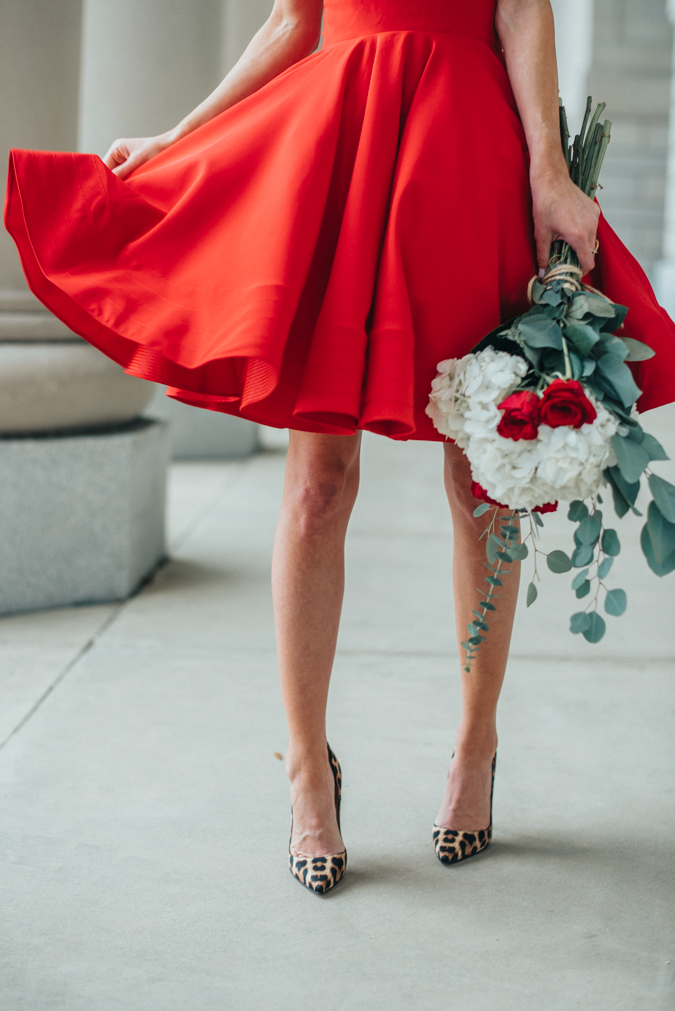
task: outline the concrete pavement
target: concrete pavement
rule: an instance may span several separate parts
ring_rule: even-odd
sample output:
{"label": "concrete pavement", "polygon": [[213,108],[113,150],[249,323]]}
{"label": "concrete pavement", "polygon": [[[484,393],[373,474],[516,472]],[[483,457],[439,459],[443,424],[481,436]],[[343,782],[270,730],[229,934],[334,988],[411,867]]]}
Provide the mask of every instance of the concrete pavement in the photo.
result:
{"label": "concrete pavement", "polygon": [[[0,756],[2,895],[1,1011],[314,1011],[537,1011],[671,1009],[675,1004],[675,935],[673,915],[675,575],[660,581],[649,572],[635,543],[616,559],[614,584],[629,590],[629,609],[595,648],[566,630],[574,604],[568,577],[547,573],[536,605],[520,612],[501,710],[493,848],[465,865],[444,869],[432,855],[431,826],[442,791],[460,702],[451,621],[451,529],[441,487],[439,446],[364,439],[363,484],[349,536],[347,597],[330,705],[330,735],[344,772],[344,834],[350,855],[346,882],[324,899],[305,892],[285,870],[289,814],[284,769],[273,753],[285,751],[286,737],[277,684],[269,580],[270,551],[284,465],[281,452],[232,463],[185,463],[173,468],[170,504],[172,560],[141,593],[127,603],[17,616],[0,620]],[[675,451],[672,408],[647,415],[646,425]],[[547,518],[547,543],[563,548],[572,537],[567,521]],[[658,469],[673,481],[673,463]]]}

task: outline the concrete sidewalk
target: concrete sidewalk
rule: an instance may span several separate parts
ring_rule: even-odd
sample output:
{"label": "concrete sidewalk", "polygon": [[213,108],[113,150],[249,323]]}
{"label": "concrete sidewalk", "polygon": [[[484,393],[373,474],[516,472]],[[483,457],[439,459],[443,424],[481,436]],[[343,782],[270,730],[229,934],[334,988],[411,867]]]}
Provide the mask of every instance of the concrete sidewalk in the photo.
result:
{"label": "concrete sidewalk", "polygon": [[[674,575],[661,581],[650,573],[635,542],[618,557],[612,577],[630,593],[627,615],[609,621],[606,639],[594,647],[567,632],[569,615],[576,608],[568,577],[546,573],[537,604],[521,609],[501,711],[493,846],[485,855],[454,868],[443,868],[432,855],[431,826],[443,788],[458,712],[458,681],[451,621],[451,530],[441,485],[440,446],[364,439],[363,485],[349,535],[347,596],[329,714],[330,737],[344,770],[344,833],[350,856],[346,882],[324,899],[303,891],[286,870],[289,812],[285,771],[273,752],[284,752],[286,740],[276,674],[269,580],[270,552],[283,472],[283,454],[266,453],[245,462],[176,465],[171,488],[172,560],[138,596],[124,604],[19,616],[0,620],[2,921],[1,1011],[410,1011],[638,1011],[670,1011],[675,1005],[673,713],[675,708]],[[646,426],[666,441],[674,459],[673,410],[648,414]],[[547,517],[545,544],[564,548],[572,540],[570,523]],[[658,469],[673,481],[672,463]]]}

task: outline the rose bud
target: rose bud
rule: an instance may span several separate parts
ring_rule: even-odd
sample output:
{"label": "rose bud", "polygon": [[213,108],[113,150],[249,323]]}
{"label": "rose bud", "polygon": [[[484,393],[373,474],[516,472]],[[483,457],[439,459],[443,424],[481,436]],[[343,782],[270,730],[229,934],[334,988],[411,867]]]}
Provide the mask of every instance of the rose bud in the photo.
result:
{"label": "rose bud", "polygon": [[597,416],[597,412],[578,381],[572,380],[555,379],[545,390],[540,402],[541,422],[552,428],[566,426],[579,429],[583,424],[593,422]]}
{"label": "rose bud", "polygon": [[499,409],[505,411],[496,430],[502,437],[514,440],[532,440],[537,438],[540,417],[539,413],[540,401],[538,396],[532,391],[520,391],[512,394],[498,405]]}

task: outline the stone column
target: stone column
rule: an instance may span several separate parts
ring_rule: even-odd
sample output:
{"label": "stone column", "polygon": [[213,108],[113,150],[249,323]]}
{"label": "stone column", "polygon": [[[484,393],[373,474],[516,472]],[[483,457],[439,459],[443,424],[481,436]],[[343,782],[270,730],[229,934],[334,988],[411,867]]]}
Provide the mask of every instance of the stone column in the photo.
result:
{"label": "stone column", "polygon": [[[114,0],[84,0],[82,71],[80,85],[79,149],[103,155],[117,137],[152,136],[171,128],[214,89],[245,44],[244,37],[250,26],[250,37],[266,16],[257,17],[255,0]],[[247,421],[177,403],[164,396],[164,387],[157,387],[149,413],[170,423],[172,454],[177,457],[225,457],[245,455],[257,448],[256,427]]]}
{"label": "stone column", "polygon": [[[13,242],[2,229],[0,236],[0,470],[4,476],[0,486],[0,613],[127,595],[157,563],[164,551],[164,483],[166,462],[164,426],[136,420],[153,394],[153,386],[128,375],[49,314],[27,289]],[[72,151],[77,145],[82,0],[4,0],[0,6],[0,158],[4,167],[10,147]]]}
{"label": "stone column", "polygon": [[[671,67],[670,113],[667,158],[665,208],[663,230],[662,258],[657,262],[654,272],[654,284],[657,297],[664,308],[675,320],[675,47],[673,47],[673,57]],[[667,11],[671,24],[675,26],[675,0],[668,0]]]}
{"label": "stone column", "polygon": [[587,80],[591,62],[593,33],[594,0],[552,0],[555,22],[560,95],[565,105],[572,134],[578,130],[585,107],[587,94]]}

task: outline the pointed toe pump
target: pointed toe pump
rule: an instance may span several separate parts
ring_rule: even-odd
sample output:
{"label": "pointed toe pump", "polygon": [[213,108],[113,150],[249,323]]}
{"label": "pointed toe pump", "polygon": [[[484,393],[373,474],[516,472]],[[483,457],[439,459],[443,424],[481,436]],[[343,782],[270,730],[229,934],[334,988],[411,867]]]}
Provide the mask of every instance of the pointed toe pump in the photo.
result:
{"label": "pointed toe pump", "polygon": [[474,831],[449,829],[433,824],[433,843],[438,860],[445,865],[453,864],[476,855],[488,847],[492,839],[492,808],[496,763],[496,753],[492,762],[492,778],[490,800],[490,820],[488,828]]}
{"label": "pointed toe pump", "polygon": [[[293,876],[308,889],[317,894],[325,894],[336,886],[344,876],[347,864],[347,854],[346,849],[339,853],[318,857],[308,857],[298,856],[292,853],[289,839],[289,868]],[[328,753],[330,765],[334,780],[334,795],[338,828],[340,829],[341,786],[342,780],[340,764],[328,745]],[[293,824],[291,820],[291,838]]]}

